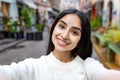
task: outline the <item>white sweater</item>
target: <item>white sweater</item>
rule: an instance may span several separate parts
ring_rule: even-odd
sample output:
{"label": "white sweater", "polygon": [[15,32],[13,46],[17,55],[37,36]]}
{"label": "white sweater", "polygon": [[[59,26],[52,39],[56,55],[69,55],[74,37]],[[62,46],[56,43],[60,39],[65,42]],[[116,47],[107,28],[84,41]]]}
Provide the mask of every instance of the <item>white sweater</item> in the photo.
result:
{"label": "white sweater", "polygon": [[40,57],[41,58],[35,59],[30,58],[20,62],[16,64],[17,63],[11,63],[13,64],[9,65],[0,66],[0,71],[1,75],[3,75],[7,77],[11,80],[86,80],[86,73],[89,80],[98,80],[96,79],[108,72],[108,70],[104,68],[102,64],[92,58],[87,58],[84,62],[78,55],[73,61],[66,63],[64,63],[60,61],[54,56],[52,52],[49,55]]}

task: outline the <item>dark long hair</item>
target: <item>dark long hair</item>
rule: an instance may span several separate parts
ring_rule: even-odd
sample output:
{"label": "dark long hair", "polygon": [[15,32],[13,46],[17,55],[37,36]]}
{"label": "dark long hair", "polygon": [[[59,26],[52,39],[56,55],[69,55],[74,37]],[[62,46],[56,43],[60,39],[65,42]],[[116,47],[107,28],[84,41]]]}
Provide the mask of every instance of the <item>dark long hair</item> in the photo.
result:
{"label": "dark long hair", "polygon": [[86,58],[91,56],[92,52],[92,48],[91,37],[91,29],[89,20],[88,16],[84,13],[75,9],[68,9],[66,10],[65,10],[59,14],[57,18],[55,20],[51,28],[49,41],[47,52],[47,56],[51,51],[53,51],[55,47],[54,46],[53,42],[52,41],[52,35],[55,27],[58,21],[63,17],[68,14],[74,14],[78,15],[81,21],[82,31],[81,37],[80,41],[79,41],[77,46],[71,51],[71,55],[74,57],[76,57],[78,55],[83,59],[85,60]]}

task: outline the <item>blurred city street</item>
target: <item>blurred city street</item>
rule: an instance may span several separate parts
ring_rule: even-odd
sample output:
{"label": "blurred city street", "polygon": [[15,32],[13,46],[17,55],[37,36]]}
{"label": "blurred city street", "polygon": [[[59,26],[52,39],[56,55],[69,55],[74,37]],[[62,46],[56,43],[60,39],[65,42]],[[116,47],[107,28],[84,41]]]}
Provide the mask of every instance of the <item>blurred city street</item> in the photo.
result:
{"label": "blurred city street", "polygon": [[[38,41],[30,40],[32,41],[28,40],[30,41],[26,40],[24,41],[12,47],[11,47],[8,49],[2,52],[0,52],[0,64],[10,64],[12,62],[16,62],[24,60],[26,58],[38,58],[42,55],[45,55],[46,53],[47,46],[48,42],[48,38],[50,38],[48,36],[49,34],[46,28],[45,27],[43,34],[44,32],[43,37],[44,35],[43,40]],[[6,45],[8,45],[7,43]],[[0,47],[2,47],[1,45]]]}

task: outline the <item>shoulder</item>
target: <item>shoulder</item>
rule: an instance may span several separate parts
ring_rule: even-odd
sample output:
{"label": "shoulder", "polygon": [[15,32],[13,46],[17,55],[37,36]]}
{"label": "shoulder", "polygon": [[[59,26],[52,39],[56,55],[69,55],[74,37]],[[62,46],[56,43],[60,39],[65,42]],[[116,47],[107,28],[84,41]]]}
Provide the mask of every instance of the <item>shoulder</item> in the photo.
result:
{"label": "shoulder", "polygon": [[38,58],[28,58],[23,61],[36,61],[45,59],[46,55],[43,55]]}
{"label": "shoulder", "polygon": [[[39,64],[45,61],[46,56],[44,55],[38,58],[27,58],[24,60],[17,63],[19,65],[27,65],[25,66],[30,65],[28,66],[33,65],[40,63]],[[14,61],[12,64],[16,64]]]}
{"label": "shoulder", "polygon": [[96,68],[101,68],[99,69],[104,68],[104,65],[99,61],[93,58],[89,58],[91,57],[88,58],[84,61],[86,70],[88,68],[89,69],[90,68],[94,70]]}
{"label": "shoulder", "polygon": [[104,67],[104,66],[100,61],[96,60],[93,58],[88,58],[84,61],[85,67],[85,69],[89,78],[93,79],[91,80],[97,80],[94,78],[97,78],[104,74],[105,73],[109,71],[108,69]]}
{"label": "shoulder", "polygon": [[97,64],[101,65],[100,61],[97,60],[93,58],[90,57],[88,58],[84,61],[86,65],[88,65],[92,64],[92,65],[97,63]]}

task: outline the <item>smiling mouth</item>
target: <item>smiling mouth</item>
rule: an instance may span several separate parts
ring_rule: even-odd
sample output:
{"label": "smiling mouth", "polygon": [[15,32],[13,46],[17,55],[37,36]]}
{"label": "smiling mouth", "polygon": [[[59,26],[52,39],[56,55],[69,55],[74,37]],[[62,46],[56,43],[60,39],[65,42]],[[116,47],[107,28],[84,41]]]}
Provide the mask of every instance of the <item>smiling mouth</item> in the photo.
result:
{"label": "smiling mouth", "polygon": [[62,46],[66,46],[70,44],[71,43],[69,43],[57,38],[57,41],[58,45]]}

